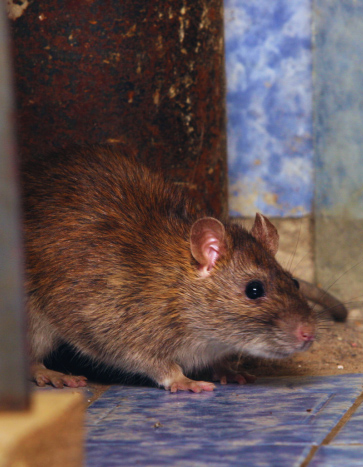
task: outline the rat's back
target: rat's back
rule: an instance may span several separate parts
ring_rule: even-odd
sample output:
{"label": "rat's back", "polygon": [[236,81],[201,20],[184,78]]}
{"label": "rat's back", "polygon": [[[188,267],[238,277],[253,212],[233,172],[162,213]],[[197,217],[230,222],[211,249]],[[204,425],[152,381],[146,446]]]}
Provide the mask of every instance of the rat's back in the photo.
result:
{"label": "rat's back", "polygon": [[[107,146],[81,147],[25,162],[22,172],[23,182],[27,304],[32,344],[32,359],[37,360],[62,340],[72,342],[81,348],[87,348],[92,355],[92,345],[96,346],[99,338],[100,343],[94,354],[99,355],[104,344],[102,340],[102,328],[110,329],[112,318],[112,310],[124,304],[134,303],[137,296],[146,293],[145,284],[150,282],[149,278],[161,273],[155,261],[156,254],[160,265],[174,269],[173,254],[174,243],[182,242],[182,247],[177,247],[178,253],[189,255],[187,240],[193,216],[192,209],[181,192],[158,175],[150,173],[148,169],[137,163],[124,146],[120,149]],[[157,282],[161,288],[163,278]]]}
{"label": "rat's back", "polygon": [[176,218],[187,218],[191,213],[192,209],[179,189],[168,183],[159,175],[152,173],[144,166],[138,163],[126,145],[116,148],[111,146],[93,145],[95,146],[77,147],[45,157],[34,158],[25,162],[22,170],[24,193],[24,209],[26,221],[38,225],[39,221],[53,225],[53,221],[59,222],[67,219],[67,223],[74,219],[83,225],[92,224],[105,218],[122,219],[123,224],[133,227],[133,223],[138,224],[144,219],[150,219],[150,210],[155,215]]}

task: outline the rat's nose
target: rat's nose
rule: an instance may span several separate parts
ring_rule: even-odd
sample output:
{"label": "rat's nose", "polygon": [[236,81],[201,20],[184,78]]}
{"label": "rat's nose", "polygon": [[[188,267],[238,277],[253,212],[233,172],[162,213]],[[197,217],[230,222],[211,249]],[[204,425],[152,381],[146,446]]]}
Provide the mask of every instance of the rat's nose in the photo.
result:
{"label": "rat's nose", "polygon": [[315,338],[315,334],[313,325],[307,324],[301,324],[297,326],[296,333],[295,333],[297,337],[300,342],[311,342],[316,339]]}

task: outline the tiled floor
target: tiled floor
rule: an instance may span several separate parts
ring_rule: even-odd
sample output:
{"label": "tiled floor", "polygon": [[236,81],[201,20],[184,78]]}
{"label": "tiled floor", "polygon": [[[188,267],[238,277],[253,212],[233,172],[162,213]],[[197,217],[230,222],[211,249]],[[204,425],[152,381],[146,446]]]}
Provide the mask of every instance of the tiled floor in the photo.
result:
{"label": "tiled floor", "polygon": [[[269,466],[290,467],[301,466],[310,454],[309,467],[352,466],[363,466],[363,407],[358,408],[328,445],[322,444],[363,391],[363,374],[325,377],[260,378],[255,384],[243,386],[234,385],[220,386],[212,393],[195,394],[183,392],[172,394],[161,389],[124,386],[113,386],[88,408],[87,467],[128,466],[209,466]],[[311,451],[317,449],[315,454],[311,459]]]}

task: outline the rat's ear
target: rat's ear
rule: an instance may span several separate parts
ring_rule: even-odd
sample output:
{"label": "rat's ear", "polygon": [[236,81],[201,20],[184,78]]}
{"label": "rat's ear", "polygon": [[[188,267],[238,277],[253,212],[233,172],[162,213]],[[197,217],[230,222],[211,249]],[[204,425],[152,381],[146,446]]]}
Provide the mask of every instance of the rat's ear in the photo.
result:
{"label": "rat's ear", "polygon": [[277,252],[279,243],[279,235],[276,228],[274,226],[266,217],[256,212],[255,220],[251,232],[252,236],[262,244],[274,257]]}
{"label": "rat's ear", "polygon": [[210,273],[216,262],[221,255],[225,253],[226,249],[225,240],[225,229],[222,223],[216,219],[211,217],[206,217],[196,221],[192,226],[190,234],[190,244],[191,252],[195,260],[199,263],[200,267],[199,272],[202,277],[207,277]]}

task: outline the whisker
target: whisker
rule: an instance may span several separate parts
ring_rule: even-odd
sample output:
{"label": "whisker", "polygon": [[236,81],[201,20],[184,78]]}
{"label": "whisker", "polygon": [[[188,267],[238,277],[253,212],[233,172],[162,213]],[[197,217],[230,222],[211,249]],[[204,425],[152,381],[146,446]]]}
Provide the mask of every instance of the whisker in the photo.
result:
{"label": "whisker", "polygon": [[337,308],[341,305],[347,306],[347,305],[351,306],[352,305],[362,305],[363,303],[363,301],[362,300],[358,300],[356,299],[361,297],[357,297],[348,301],[342,302],[339,304],[333,305],[323,309],[324,312],[327,312],[335,308]]}
{"label": "whisker", "polygon": [[300,219],[300,223],[298,237],[295,246],[295,248],[290,261],[288,265],[287,270],[290,271],[292,264],[296,254],[298,245],[300,241],[301,232],[302,228],[302,219]]}
{"label": "whisker", "polygon": [[331,283],[329,287],[325,288],[326,287],[322,288],[325,290],[326,294],[334,284],[335,285],[338,281],[339,280],[350,271],[356,267],[360,264],[363,263],[363,259],[362,259],[349,268],[337,277],[336,280]]}
{"label": "whisker", "polygon": [[[346,270],[341,274],[331,283],[329,287],[325,288],[325,287],[320,288],[321,292],[321,300],[322,300],[330,295],[329,293],[328,293],[332,286],[338,282],[343,276],[363,262],[363,259],[362,259]],[[317,302],[316,301],[312,307],[312,311],[314,311],[316,307],[319,303]],[[336,307],[340,306],[337,304],[333,306],[333,309],[336,305]],[[345,304],[339,303],[343,306]],[[336,301],[335,297],[333,297]]]}
{"label": "whisker", "polygon": [[296,265],[295,265],[293,270],[291,270],[291,274],[295,277],[295,276],[294,272],[304,259],[308,256],[309,256],[309,252],[307,252],[299,261]]}
{"label": "whisker", "polygon": [[[333,305],[332,307],[320,309],[318,310],[314,310],[315,317],[316,317],[319,329],[324,329],[322,330],[330,329],[336,319],[334,319],[334,313],[332,313],[332,311],[335,307]],[[348,305],[352,306],[357,304],[362,306],[363,302],[361,301],[349,301],[344,303],[344,306]],[[335,305],[338,306],[340,305]]]}

